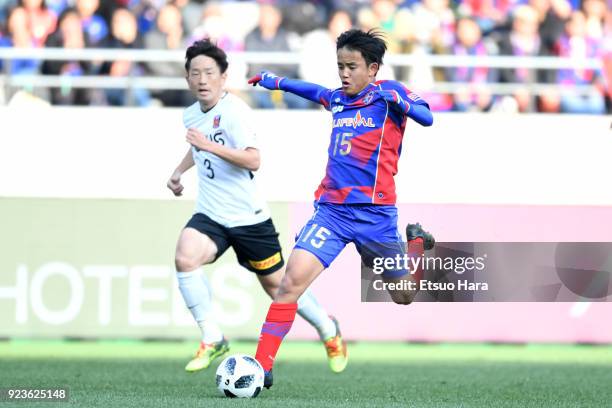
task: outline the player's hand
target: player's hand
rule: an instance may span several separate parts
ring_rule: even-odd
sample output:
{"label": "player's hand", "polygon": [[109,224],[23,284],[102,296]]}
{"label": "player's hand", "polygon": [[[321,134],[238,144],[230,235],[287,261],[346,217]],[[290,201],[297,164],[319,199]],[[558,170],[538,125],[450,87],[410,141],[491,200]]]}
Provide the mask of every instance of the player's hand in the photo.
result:
{"label": "player's hand", "polygon": [[194,128],[188,128],[186,136],[186,141],[193,146],[200,150],[206,151],[210,151],[215,144],[206,138],[201,132]]}
{"label": "player's hand", "polygon": [[184,188],[180,181],[181,175],[176,172],[175,172],[167,182],[167,186],[173,193],[177,197],[182,195],[182,192]]}
{"label": "player's hand", "polygon": [[407,114],[410,109],[410,104],[401,97],[399,93],[395,90],[378,90],[374,91],[385,100],[390,103],[396,105],[403,113]]}
{"label": "player's hand", "polygon": [[247,81],[254,86],[258,85],[263,87],[269,90],[275,90],[280,89],[280,83],[285,77],[280,77],[268,71],[261,71],[259,74],[254,76]]}

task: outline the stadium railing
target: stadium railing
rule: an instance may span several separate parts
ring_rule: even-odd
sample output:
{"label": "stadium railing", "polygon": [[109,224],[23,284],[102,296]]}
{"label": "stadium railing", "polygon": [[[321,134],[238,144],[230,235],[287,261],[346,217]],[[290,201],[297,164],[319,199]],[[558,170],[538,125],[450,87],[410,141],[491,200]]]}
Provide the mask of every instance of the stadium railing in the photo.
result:
{"label": "stadium railing", "polygon": [[[81,49],[47,48],[0,48],[0,58],[3,62],[3,71],[0,75],[0,86],[4,87],[5,101],[15,90],[25,87],[59,87],[69,85],[75,88],[117,88],[126,89],[141,88],[163,90],[185,89],[186,85],[183,77],[132,76],[116,77],[93,75],[89,76],[33,75],[11,75],[9,61],[24,59],[36,60],[129,61],[148,62],[165,61],[184,62],[184,51],[152,50]],[[459,67],[516,68],[530,69],[532,73],[536,70],[584,69],[601,69],[602,63],[599,58],[582,59],[559,57],[473,56],[441,55],[389,54],[384,61],[392,67],[446,68]],[[229,52],[228,56],[230,63],[251,64],[300,64],[302,56],[299,52]],[[510,94],[527,86],[533,95],[539,95],[558,88],[558,84],[537,83],[534,74],[530,83],[486,83],[486,89],[496,95]],[[455,93],[465,88],[470,83],[436,81],[435,77],[427,87],[426,91],[442,93]],[[596,89],[594,85],[575,85],[571,90],[577,94],[584,95],[592,92]],[[247,89],[246,81],[242,81],[242,89]]]}

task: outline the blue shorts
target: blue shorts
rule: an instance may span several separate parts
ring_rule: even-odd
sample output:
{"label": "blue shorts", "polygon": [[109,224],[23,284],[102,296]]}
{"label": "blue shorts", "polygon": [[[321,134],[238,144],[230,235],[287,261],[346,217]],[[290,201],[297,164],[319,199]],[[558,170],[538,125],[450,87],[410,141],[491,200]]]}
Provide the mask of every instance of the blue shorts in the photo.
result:
{"label": "blue shorts", "polygon": [[[347,244],[354,243],[365,265],[371,267],[374,263],[375,258],[403,256],[405,252],[405,246],[397,227],[397,207],[389,205],[356,205],[321,203],[315,205],[315,211],[312,217],[296,237],[296,243],[294,247],[308,251],[317,257],[326,269],[331,264]],[[384,277],[399,277],[408,273],[408,269],[388,269],[383,272]]]}

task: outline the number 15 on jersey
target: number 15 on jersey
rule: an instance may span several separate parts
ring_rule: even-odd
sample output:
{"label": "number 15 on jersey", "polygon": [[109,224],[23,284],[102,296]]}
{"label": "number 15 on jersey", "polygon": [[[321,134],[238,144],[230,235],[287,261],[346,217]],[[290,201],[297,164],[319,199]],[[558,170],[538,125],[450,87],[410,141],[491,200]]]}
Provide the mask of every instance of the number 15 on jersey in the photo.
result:
{"label": "number 15 on jersey", "polygon": [[334,157],[339,151],[340,155],[345,156],[349,154],[351,150],[351,137],[354,135],[350,132],[339,132],[336,134],[333,155]]}

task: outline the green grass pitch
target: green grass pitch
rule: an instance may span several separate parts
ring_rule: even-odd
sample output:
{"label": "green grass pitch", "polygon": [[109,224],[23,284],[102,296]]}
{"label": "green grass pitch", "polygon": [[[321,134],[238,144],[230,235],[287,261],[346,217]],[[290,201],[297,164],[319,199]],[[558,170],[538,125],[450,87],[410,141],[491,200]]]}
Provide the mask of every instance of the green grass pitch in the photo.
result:
{"label": "green grass pitch", "polygon": [[[349,345],[350,362],[344,374],[333,374],[328,370],[323,347],[319,343],[287,342],[281,347],[275,368],[275,385],[255,399],[247,400],[228,399],[221,396],[214,386],[215,366],[196,374],[185,374],[183,367],[195,350],[196,343],[170,342],[128,342],[0,341],[0,387],[18,386],[29,387],[69,386],[70,403],[0,403],[0,407],[50,406],[121,407],[305,407],[612,407],[612,346],[519,345],[359,343]],[[233,342],[231,353],[254,354],[255,342]]]}

